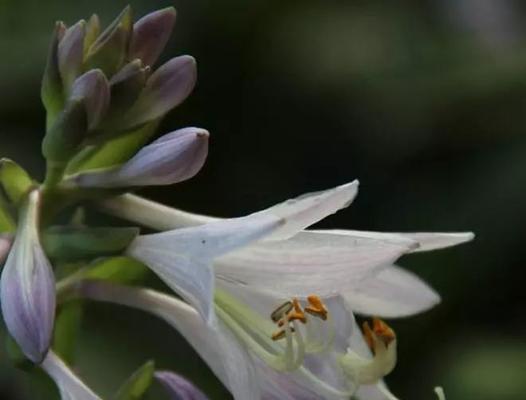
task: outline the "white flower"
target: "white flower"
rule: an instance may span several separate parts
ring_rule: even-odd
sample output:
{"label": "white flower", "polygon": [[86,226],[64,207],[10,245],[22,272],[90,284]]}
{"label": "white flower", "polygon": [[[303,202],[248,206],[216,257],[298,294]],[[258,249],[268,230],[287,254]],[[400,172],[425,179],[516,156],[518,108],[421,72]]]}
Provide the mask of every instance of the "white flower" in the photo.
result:
{"label": "white flower", "polygon": [[341,293],[355,312],[384,317],[397,317],[410,315],[426,310],[439,302],[439,295],[415,275],[392,264],[402,255],[413,252],[434,250],[463,243],[473,238],[473,233],[386,233],[346,230],[302,230],[314,223],[350,204],[356,193],[358,185],[356,181],[347,185],[297,198],[243,218],[233,219],[219,219],[188,213],[167,207],[130,195],[106,201],[102,206],[111,213],[156,229],[170,231],[138,237],[130,247],[129,253],[149,266],[170,286],[194,305],[205,315],[210,316],[214,284],[221,286],[223,282],[235,282],[257,290],[276,292],[281,298],[302,297],[314,294],[322,297]]}
{"label": "white flower", "polygon": [[[81,296],[100,301],[107,301],[137,308],[154,314],[164,319],[183,335],[237,400],[313,400],[317,399],[346,400],[353,394],[360,395],[363,391],[385,399],[395,399],[382,384],[370,385],[382,378],[392,366],[378,355],[379,347],[375,347],[377,354],[373,358],[351,314],[340,297],[327,298],[325,304],[328,312],[326,321],[309,314],[305,325],[294,320],[290,326],[284,328],[287,332],[283,340],[272,340],[272,331],[278,329],[269,316],[265,316],[254,310],[267,308],[279,301],[271,296],[235,288],[236,298],[227,293],[217,293],[215,303],[218,319],[216,328],[205,323],[195,309],[174,297],[148,289],[120,286],[99,282],[85,282],[77,288]],[[388,353],[396,357],[396,339],[392,336]],[[309,305],[302,304],[304,310]],[[376,338],[374,330],[372,338]]]}

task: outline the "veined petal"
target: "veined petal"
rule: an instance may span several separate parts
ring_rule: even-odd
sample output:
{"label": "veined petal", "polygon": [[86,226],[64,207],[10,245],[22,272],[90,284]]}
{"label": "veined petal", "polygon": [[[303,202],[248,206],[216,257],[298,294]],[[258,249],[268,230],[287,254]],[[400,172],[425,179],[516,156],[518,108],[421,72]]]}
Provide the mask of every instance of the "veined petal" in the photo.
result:
{"label": "veined petal", "polygon": [[140,309],[153,314],[165,320],[172,326],[185,338],[208,365],[221,382],[232,392],[235,400],[260,400],[260,393],[255,369],[249,354],[240,344],[229,330],[219,321],[215,329],[211,329],[203,320],[197,311],[187,304],[171,296],[151,290],[112,285],[100,282],[84,283],[81,289],[81,294],[94,300],[110,302]]}
{"label": "veined petal", "polygon": [[419,313],[429,309],[440,302],[440,297],[435,291],[413,273],[396,266],[389,266],[357,283],[354,289],[343,293],[351,308],[358,313],[388,318],[403,317]]}
{"label": "veined petal", "polygon": [[169,371],[157,371],[154,375],[157,380],[162,383],[172,400],[208,400],[208,397],[191,382],[180,375]]}
{"label": "veined petal", "polygon": [[315,293],[322,296],[326,296],[355,288],[356,282],[379,267],[393,262],[416,246],[414,241],[395,235],[378,237],[370,234],[357,231],[316,231],[302,231],[288,240],[260,242],[235,251],[217,259],[214,264],[216,274],[227,279],[244,283],[256,289],[271,290],[279,293],[285,297],[305,296]]}
{"label": "veined petal", "polygon": [[55,382],[60,392],[62,400],[100,400],[102,399],[98,396],[77,377],[59,357],[50,350],[41,365],[46,372]]}
{"label": "veined petal", "polygon": [[[305,228],[349,205],[357,194],[358,186],[358,181],[354,181],[325,191],[307,194],[284,202],[253,214],[251,216],[263,214],[271,215],[282,219],[283,223],[281,227],[265,238],[265,240],[282,240],[290,238]],[[160,231],[181,228],[219,221],[224,219],[195,214],[167,207],[155,202],[131,195],[125,195],[101,202],[102,208],[114,215]]]}
{"label": "veined petal", "polygon": [[214,320],[213,307],[214,277],[211,268],[211,263],[214,258],[259,239],[276,229],[282,224],[281,220],[271,215],[263,214],[256,214],[246,217],[220,221],[210,224],[149,235],[141,236],[135,239],[127,250],[128,254],[144,263],[148,266],[176,292],[197,308],[204,318],[210,322]]}
{"label": "veined petal", "polygon": [[28,358],[35,363],[40,363],[46,355],[50,345],[55,313],[55,282],[52,268],[40,244],[38,230],[38,220],[40,193],[36,190],[30,193],[26,207],[21,213],[18,231],[1,276],[1,305],[4,320],[10,333]]}
{"label": "veined petal", "polygon": [[206,130],[198,128],[184,128],[165,135],[142,149],[133,157],[123,165],[112,169],[82,173],[71,178],[79,187],[97,187],[106,188],[132,186],[167,185],[177,183],[191,178],[200,170],[204,163],[208,152],[208,139],[209,135]]}

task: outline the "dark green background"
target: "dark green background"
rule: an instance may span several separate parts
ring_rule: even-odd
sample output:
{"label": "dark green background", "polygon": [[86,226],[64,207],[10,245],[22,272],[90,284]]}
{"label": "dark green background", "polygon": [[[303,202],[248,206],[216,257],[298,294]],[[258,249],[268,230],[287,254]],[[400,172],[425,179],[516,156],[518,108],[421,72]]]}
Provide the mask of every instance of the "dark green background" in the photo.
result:
{"label": "dark green background", "polygon": [[[194,179],[175,187],[146,190],[141,194],[181,208],[221,216],[235,216],[254,211],[296,195],[360,178],[360,195],[350,208],[323,222],[320,226],[390,231],[473,230],[478,235],[476,241],[460,248],[402,259],[401,264],[418,273],[443,295],[443,303],[425,315],[391,322],[399,335],[399,366],[386,381],[402,399],[433,399],[432,386],[443,384],[449,399],[524,399],[526,395],[526,322],[525,318],[526,194],[526,10],[522,2],[507,0],[362,1],[310,0],[167,0],[131,1],[137,15],[174,3],[178,11],[177,29],[164,57],[187,53],[198,59],[199,79],[194,95],[164,121],[161,133],[189,125],[206,127],[212,133],[210,154],[205,169]],[[41,178],[44,169],[38,146],[44,130],[44,114],[39,98],[39,84],[50,32],[56,18],[71,23],[96,11],[106,24],[125,5],[126,1],[0,0],[0,154],[14,159]],[[176,332],[151,316],[117,307],[90,305],[87,309],[78,350],[80,374],[101,394],[110,394],[130,372],[150,357],[157,360],[159,367],[173,369],[190,376],[216,400],[229,397]],[[0,385],[3,399],[52,399],[53,395],[36,393],[26,375],[10,366],[3,351],[0,355]]]}

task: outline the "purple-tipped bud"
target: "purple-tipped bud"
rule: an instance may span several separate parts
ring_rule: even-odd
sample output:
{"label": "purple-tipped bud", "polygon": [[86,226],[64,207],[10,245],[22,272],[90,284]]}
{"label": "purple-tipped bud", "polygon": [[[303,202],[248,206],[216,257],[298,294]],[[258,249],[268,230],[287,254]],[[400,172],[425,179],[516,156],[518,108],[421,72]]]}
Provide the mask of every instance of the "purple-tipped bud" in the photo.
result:
{"label": "purple-tipped bud", "polygon": [[91,70],[76,79],[71,90],[70,99],[75,100],[83,100],[86,107],[86,113],[88,121],[88,129],[92,130],[98,125],[105,114],[108,108],[110,100],[110,93],[109,84],[105,76],[101,70]]}
{"label": "purple-tipped bud", "polygon": [[27,203],[21,213],[16,237],[1,276],[0,289],[1,306],[4,320],[9,332],[29,359],[36,363],[41,363],[49,350],[52,335],[55,312],[55,282],[52,268],[40,244],[38,228],[38,220],[40,204],[40,191],[34,190],[29,194]]}
{"label": "purple-tipped bud", "polygon": [[164,9],[153,12],[145,16],[134,24],[133,33],[130,46],[130,59],[141,59],[145,65],[153,65],[157,60],[167,43],[172,33],[175,22],[176,12],[172,6]]}
{"label": "purple-tipped bud", "polygon": [[145,88],[129,114],[128,120],[123,123],[129,127],[137,126],[161,117],[184,101],[194,88],[197,76],[196,65],[195,59],[190,56],[181,56],[172,59],[163,65],[151,75],[146,84]]}
{"label": "purple-tipped bud", "polygon": [[185,378],[179,375],[169,371],[157,371],[154,375],[157,380],[161,383],[169,395],[171,400],[208,400],[208,397],[191,382]]}
{"label": "purple-tipped bud", "polygon": [[131,9],[128,5],[105,31],[97,38],[88,51],[86,57],[87,68],[99,68],[103,70],[106,75],[110,77],[121,68],[128,56],[128,49],[133,27],[132,22],[132,14]]}
{"label": "purple-tipped bud", "polygon": [[95,187],[104,188],[155,185],[165,185],[172,184],[186,180],[192,177],[202,168],[207,155],[209,134],[206,130],[198,128],[184,128],[165,135],[142,149],[131,159],[123,165],[114,169],[84,173],[72,178],[76,185],[83,187]]}
{"label": "purple-tipped bud", "polygon": [[84,20],[82,20],[66,30],[62,39],[59,44],[58,55],[59,67],[63,82],[66,87],[69,87],[80,73],[82,68],[84,49],[84,40],[86,32],[86,24]]}

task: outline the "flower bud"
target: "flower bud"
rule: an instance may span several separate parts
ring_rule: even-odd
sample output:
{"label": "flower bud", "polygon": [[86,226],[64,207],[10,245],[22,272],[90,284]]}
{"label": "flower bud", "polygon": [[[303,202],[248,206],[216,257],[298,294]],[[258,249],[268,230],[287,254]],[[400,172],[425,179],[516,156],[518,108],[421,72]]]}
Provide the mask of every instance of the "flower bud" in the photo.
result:
{"label": "flower bud", "polygon": [[169,371],[157,371],[154,375],[157,380],[163,385],[172,400],[208,400],[208,397],[192,383],[184,377]]}
{"label": "flower bud", "polygon": [[74,99],[69,101],[64,110],[58,116],[56,120],[46,134],[42,143],[42,153],[48,162],[59,163],[65,163],[75,154],[86,135],[88,128],[88,120],[85,100],[81,99]]}
{"label": "flower bud", "polygon": [[127,120],[123,124],[128,127],[135,127],[163,116],[184,101],[194,88],[197,76],[195,59],[190,56],[181,56],[172,59],[163,65],[152,74],[148,80],[145,88],[139,97],[136,104],[129,113]]}
{"label": "flower bud", "polygon": [[46,66],[42,82],[41,93],[42,101],[50,119],[52,121],[54,116],[59,112],[63,104],[63,87],[60,73],[58,56],[59,42],[65,33],[66,29],[65,25],[61,22],[57,22],[55,28],[49,48]]}
{"label": "flower bud", "polygon": [[111,110],[112,114],[118,114],[119,120],[122,115],[122,112],[125,111],[134,104],[143,88],[151,69],[148,66],[144,67],[142,61],[138,59],[136,59],[126,65],[116,74],[110,79],[111,97]]}
{"label": "flower bud", "polygon": [[62,39],[59,44],[58,51],[58,55],[59,67],[63,83],[66,88],[69,88],[81,71],[83,62],[84,46],[84,40],[86,32],[85,21],[81,20],[71,27],[67,29]]}
{"label": "flower bud", "polygon": [[119,70],[127,58],[128,48],[132,31],[132,16],[131,9],[128,5],[113,22],[95,41],[88,50],[86,57],[86,61],[88,69],[96,68],[100,68],[106,75],[110,77]]}
{"label": "flower bud", "polygon": [[84,40],[84,56],[95,41],[99,35],[101,27],[100,24],[100,20],[97,14],[93,14],[90,18],[86,24],[86,32]]}
{"label": "flower bud", "polygon": [[209,132],[199,128],[184,128],[163,136],[141,150],[132,158],[123,165],[114,169],[82,173],[70,179],[77,185],[81,187],[93,187],[104,188],[153,185],[165,185],[177,183],[193,177],[202,167],[207,156]]}
{"label": "flower bud", "polygon": [[175,23],[176,11],[172,6],[164,9],[153,12],[141,18],[138,22],[134,24],[133,33],[130,46],[130,59],[138,58],[142,60],[144,64],[150,66],[154,64],[162,52],[168,41],[172,32]]}
{"label": "flower bud", "polygon": [[1,306],[4,320],[9,332],[29,359],[36,363],[40,363],[47,354],[51,341],[55,312],[55,282],[52,268],[40,244],[38,228],[39,209],[41,196],[39,191],[35,190],[29,194],[27,203],[22,209],[16,237],[1,276],[0,289]]}
{"label": "flower bud", "polygon": [[88,125],[88,130],[92,130],[96,128],[105,114],[108,108],[110,100],[110,93],[109,84],[105,76],[101,70],[97,69],[88,71],[77,79],[72,86],[70,99],[76,99],[83,100],[86,107],[86,113]]}

